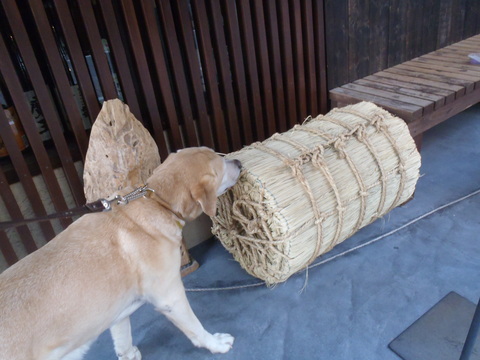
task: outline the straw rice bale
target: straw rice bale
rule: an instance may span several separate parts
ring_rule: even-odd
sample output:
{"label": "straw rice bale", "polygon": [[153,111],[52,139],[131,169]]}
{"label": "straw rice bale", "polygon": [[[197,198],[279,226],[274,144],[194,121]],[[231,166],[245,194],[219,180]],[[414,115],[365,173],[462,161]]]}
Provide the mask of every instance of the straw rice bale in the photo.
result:
{"label": "straw rice bale", "polygon": [[276,134],[262,143],[256,143],[228,156],[240,160],[244,168],[237,184],[219,199],[217,216],[213,220],[213,232],[247,272],[271,284],[284,281],[294,273],[306,267],[320,255],[325,253],[360,229],[409,199],[413,194],[418,177],[421,159],[414,142],[404,121],[371,103],[363,102],[358,104],[332,110],[325,116],[320,115],[282,134]]}

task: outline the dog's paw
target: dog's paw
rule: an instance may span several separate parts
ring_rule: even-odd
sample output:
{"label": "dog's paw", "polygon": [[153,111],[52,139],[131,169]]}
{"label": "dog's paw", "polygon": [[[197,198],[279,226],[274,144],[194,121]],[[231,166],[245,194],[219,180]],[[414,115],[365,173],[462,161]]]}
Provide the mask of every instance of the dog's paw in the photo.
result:
{"label": "dog's paw", "polygon": [[121,360],[141,360],[141,354],[138,349],[137,347],[133,346],[125,354],[119,355],[118,354],[118,359]]}
{"label": "dog's paw", "polygon": [[232,348],[234,340],[234,337],[229,334],[217,333],[213,335],[212,336],[207,347],[212,353],[226,353]]}

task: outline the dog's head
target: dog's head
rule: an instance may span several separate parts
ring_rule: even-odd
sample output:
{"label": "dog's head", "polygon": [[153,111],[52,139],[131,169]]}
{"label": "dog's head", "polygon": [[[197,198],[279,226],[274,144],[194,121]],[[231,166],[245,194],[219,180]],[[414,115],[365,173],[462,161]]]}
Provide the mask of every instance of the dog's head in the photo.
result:
{"label": "dog's head", "polygon": [[216,214],[217,202],[217,197],[222,194],[229,188],[235,184],[240,174],[241,166],[240,161],[227,159],[218,155],[211,149],[204,147],[198,148],[187,148],[171,154],[167,158],[154,172],[148,181],[149,186],[156,190],[160,196],[170,204],[171,208],[180,214],[187,220],[191,220],[199,216],[202,211],[211,217]]}

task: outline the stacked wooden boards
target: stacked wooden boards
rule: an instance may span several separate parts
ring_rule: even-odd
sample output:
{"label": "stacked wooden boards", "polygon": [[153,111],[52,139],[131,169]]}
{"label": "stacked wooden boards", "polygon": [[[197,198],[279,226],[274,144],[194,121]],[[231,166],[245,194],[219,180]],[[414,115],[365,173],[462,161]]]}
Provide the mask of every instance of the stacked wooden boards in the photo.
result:
{"label": "stacked wooden boards", "polygon": [[370,101],[382,107],[404,119],[408,124],[411,135],[415,137],[432,127],[480,101],[480,65],[470,63],[469,54],[480,52],[480,34],[427,54],[334,89],[330,90],[330,98],[332,102],[332,107],[339,107],[362,101]]}

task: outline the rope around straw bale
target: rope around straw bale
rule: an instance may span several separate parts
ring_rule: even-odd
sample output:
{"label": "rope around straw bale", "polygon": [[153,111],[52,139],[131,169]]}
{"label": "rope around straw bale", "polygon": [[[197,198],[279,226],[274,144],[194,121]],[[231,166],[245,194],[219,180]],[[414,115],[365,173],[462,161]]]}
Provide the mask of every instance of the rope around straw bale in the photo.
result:
{"label": "rope around straw bale", "polygon": [[[311,202],[315,221],[317,228],[317,241],[314,253],[309,263],[315,259],[318,255],[320,247],[322,244],[322,224],[324,220],[324,216],[319,210],[310,186],[302,171],[301,165],[308,161],[308,157],[300,157],[292,161],[292,160],[258,142],[254,147],[261,150],[278,157],[291,169],[293,177],[300,183]],[[305,151],[309,150],[298,144],[293,145]]]}
{"label": "rope around straw bale", "polygon": [[363,113],[350,109],[341,108],[337,108],[330,111],[334,113],[337,112],[351,114],[372,122],[370,123],[375,126],[378,131],[382,131],[387,138],[389,140],[395,151],[400,163],[400,167],[399,168],[401,177],[399,189],[396,197],[391,206],[387,211],[388,212],[392,210],[395,206],[399,199],[403,191],[405,184],[405,162],[396,142],[391,135],[388,129],[383,122],[384,118],[379,114],[375,114],[372,120],[367,117]]}
{"label": "rope around straw bale", "polygon": [[[351,107],[333,110],[325,116],[319,116],[315,120],[333,124],[337,129],[333,134],[307,125],[313,120],[307,119],[303,125],[297,125],[287,133],[274,135],[263,143],[254,143],[249,148],[277,159],[301,188],[311,208],[311,218],[292,228],[287,220],[277,224],[276,219],[282,216],[282,208],[278,208],[277,194],[273,194],[261,182],[256,184],[255,175],[250,173],[252,184],[247,184],[250,180],[242,182],[243,189],[226,194],[221,200],[218,214],[214,221],[213,231],[247,271],[252,270],[255,275],[272,283],[285,280],[285,274],[289,274],[291,263],[294,259],[289,252],[295,238],[300,237],[313,226],[316,230],[314,246],[303,266],[308,266],[323,252],[329,251],[337,244],[350,236],[367,223],[383,215],[397,205],[404,194],[406,183],[413,180],[407,178],[405,161],[401,150],[385,122],[387,115],[391,123],[393,116],[372,104],[362,103],[363,109],[374,113],[367,115]],[[327,163],[325,156],[326,148],[337,154],[338,159],[343,160],[351,173],[358,190],[342,200],[342,192],[346,188],[339,188],[332,170]],[[369,186],[363,179],[359,167],[349,149],[360,151],[356,143],[362,144],[378,169],[379,176],[377,180],[369,178]],[[312,177],[309,165],[321,174],[328,188],[321,191],[331,194],[336,205],[322,211],[312,189]],[[388,171],[384,166],[385,159],[381,159],[370,139],[375,133],[379,133],[389,143],[397,161],[396,166],[390,162]],[[398,190],[393,201],[387,206],[387,185],[392,178],[398,179]],[[375,209],[369,208],[369,215],[367,219],[367,199],[371,198],[370,190],[379,187],[380,199]],[[350,209],[349,225],[345,225],[347,208],[355,200],[359,200],[359,211],[358,218],[352,220],[352,214]],[[285,136],[297,132],[302,132],[315,136],[308,140],[313,147],[309,147],[295,139],[293,135]],[[324,244],[325,222],[328,218],[334,233],[329,243]],[[297,152],[293,156],[288,152],[284,154],[275,148],[280,143],[285,143]],[[351,124],[338,117],[338,115],[353,116],[366,121]],[[402,141],[413,142],[405,125],[398,127],[401,121],[397,119],[397,131],[407,132]],[[314,137],[320,137],[323,141],[316,141]],[[279,256],[283,261],[275,260],[275,256]],[[310,171],[310,178],[306,175],[305,171]],[[260,188],[261,194],[254,194],[259,191],[256,186]],[[409,150],[409,156],[416,155]],[[273,264],[276,270],[269,270]],[[326,125],[322,129],[330,129]]]}

